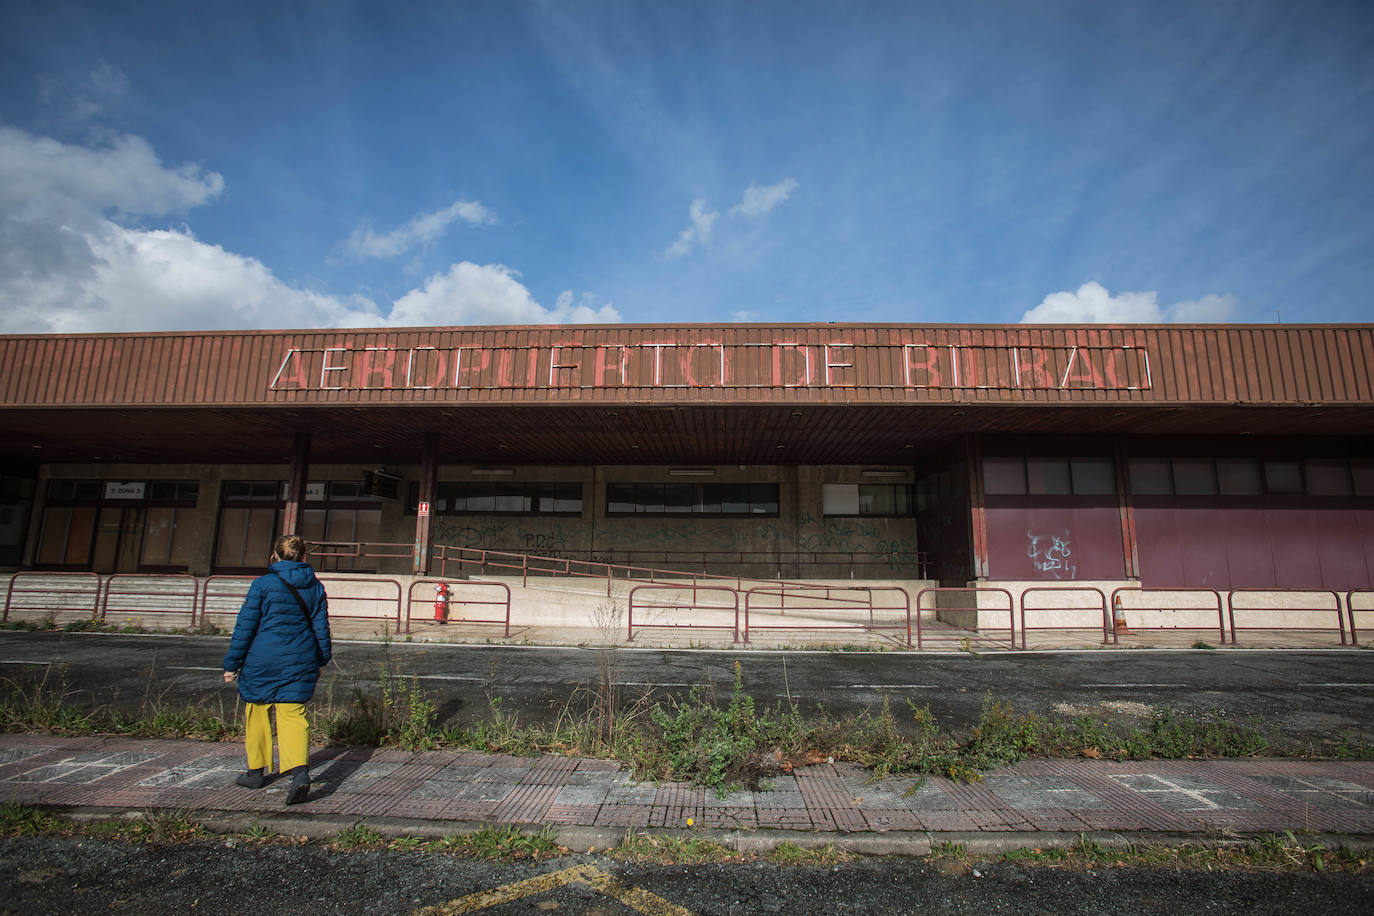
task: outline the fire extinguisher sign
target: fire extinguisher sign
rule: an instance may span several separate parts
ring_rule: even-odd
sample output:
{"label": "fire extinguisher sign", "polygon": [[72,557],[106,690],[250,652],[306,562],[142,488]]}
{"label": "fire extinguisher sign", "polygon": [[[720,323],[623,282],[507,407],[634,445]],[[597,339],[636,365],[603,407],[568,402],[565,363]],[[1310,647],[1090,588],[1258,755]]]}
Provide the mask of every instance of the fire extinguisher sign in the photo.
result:
{"label": "fire extinguisher sign", "polygon": [[418,503],[418,516],[422,518],[430,516],[430,503],[422,501]]}

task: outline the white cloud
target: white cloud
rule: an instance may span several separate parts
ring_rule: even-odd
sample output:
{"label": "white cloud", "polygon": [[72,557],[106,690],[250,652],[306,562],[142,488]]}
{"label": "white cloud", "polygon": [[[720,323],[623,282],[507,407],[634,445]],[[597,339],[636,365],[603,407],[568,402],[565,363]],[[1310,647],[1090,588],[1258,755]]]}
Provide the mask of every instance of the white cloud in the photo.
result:
{"label": "white cloud", "polygon": [[461,262],[451,266],[447,272],[429,277],[421,288],[411,291],[396,301],[387,323],[396,326],[416,326],[478,324],[503,324],[607,323],[621,320],[618,312],[609,305],[594,310],[587,304],[574,304],[571,291],[561,293],[553,310],[539,305],[512,269],[500,264],[483,265]]}
{"label": "white cloud", "polygon": [[402,226],[387,233],[377,234],[368,226],[359,226],[345,244],[345,249],[356,258],[383,258],[396,256],[416,245],[426,245],[438,238],[453,221],[460,220],[475,225],[496,223],[495,215],[480,202],[459,200],[439,211],[419,214]]}
{"label": "white cloud", "polygon": [[798,181],[789,177],[775,185],[767,186],[750,185],[746,190],[740,203],[733,207],[729,212],[733,215],[755,218],[765,215],[778,205],[787,200],[798,186]]}
{"label": "white cloud", "polygon": [[1081,285],[1076,292],[1063,291],[1050,294],[1037,306],[1027,311],[1021,318],[1021,323],[1037,324],[1066,323],[1070,324],[1187,323],[1212,323],[1226,321],[1235,304],[1235,298],[1229,294],[1209,294],[1197,300],[1179,302],[1162,308],[1157,300],[1157,292],[1122,292],[1114,296],[1098,282],[1091,281]]}
{"label": "white cloud", "polygon": [[685,255],[696,245],[709,245],[713,225],[719,216],[719,212],[707,212],[705,201],[698,199],[692,202],[689,209],[689,225],[680,233],[679,238],[664,252],[667,257],[673,258]]}
{"label": "white cloud", "polygon": [[163,215],[188,209],[212,199],[223,190],[223,176],[189,163],[169,169],[160,162],[147,140],[127,135],[115,137],[104,147],[90,148],[71,145],[9,127],[0,127],[0,207],[7,219],[41,218],[52,211],[74,208],[96,215],[112,210],[124,215]]}
{"label": "white cloud", "polygon": [[[611,322],[620,318],[615,309],[562,293],[552,310],[539,305],[509,267],[459,263],[397,300],[389,310],[365,296],[337,296],[283,284],[263,262],[197,239],[189,228],[143,228],[125,224],[133,217],[166,216],[212,201],[225,187],[221,176],[195,165],[164,167],[144,139],[125,135],[99,147],[75,146],[0,126],[0,333],[73,333],[254,328],[395,326],[481,322],[508,323]],[[482,218],[487,211],[455,206],[412,222],[414,238],[441,231],[444,220]]]}

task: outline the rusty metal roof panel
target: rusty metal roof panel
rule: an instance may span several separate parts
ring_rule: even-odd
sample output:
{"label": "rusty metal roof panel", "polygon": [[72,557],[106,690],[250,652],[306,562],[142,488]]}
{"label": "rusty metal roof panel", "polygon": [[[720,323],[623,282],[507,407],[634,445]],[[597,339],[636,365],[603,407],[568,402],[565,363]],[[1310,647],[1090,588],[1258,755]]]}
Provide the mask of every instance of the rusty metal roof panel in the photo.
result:
{"label": "rusty metal roof panel", "polygon": [[393,329],[0,337],[0,405],[93,406],[487,404],[1006,404],[1010,405],[1288,403],[1370,403],[1374,398],[1374,326],[895,326],[827,324]]}

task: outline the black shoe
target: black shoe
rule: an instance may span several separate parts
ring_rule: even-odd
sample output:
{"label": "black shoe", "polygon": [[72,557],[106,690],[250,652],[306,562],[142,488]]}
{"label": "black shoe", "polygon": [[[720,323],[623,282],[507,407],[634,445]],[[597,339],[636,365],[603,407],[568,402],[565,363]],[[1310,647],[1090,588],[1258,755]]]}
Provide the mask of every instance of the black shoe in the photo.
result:
{"label": "black shoe", "polygon": [[246,772],[236,777],[235,782],[238,786],[251,789],[261,789],[266,783],[266,778],[264,774],[264,768],[248,769]]}
{"label": "black shoe", "polygon": [[285,804],[292,805],[307,801],[310,785],[309,773],[306,767],[300,767],[293,771],[294,774],[286,795]]}

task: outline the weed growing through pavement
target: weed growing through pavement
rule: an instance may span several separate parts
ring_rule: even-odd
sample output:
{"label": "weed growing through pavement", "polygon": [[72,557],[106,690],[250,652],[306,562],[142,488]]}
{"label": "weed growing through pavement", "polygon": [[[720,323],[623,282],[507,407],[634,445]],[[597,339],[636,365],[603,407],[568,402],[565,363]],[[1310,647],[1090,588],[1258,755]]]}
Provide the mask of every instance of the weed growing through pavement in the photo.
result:
{"label": "weed growing through pavement", "polygon": [[387,844],[380,832],[360,821],[337,832],[329,844],[332,848],[343,850],[354,850],[364,848],[376,848]]}
{"label": "weed growing through pavement", "polygon": [[745,861],[746,856],[712,839],[693,834],[687,835],[660,833],[651,834],[632,829],[619,844],[606,852],[608,857],[624,862],[670,864],[719,864]]}
{"label": "weed growing through pavement", "polygon": [[447,837],[438,845],[443,849],[473,858],[494,860],[506,862],[524,859],[537,859],[566,852],[566,847],[559,846],[557,829],[551,826],[545,826],[534,832],[525,832],[512,825],[499,826],[485,825],[475,832]]}

